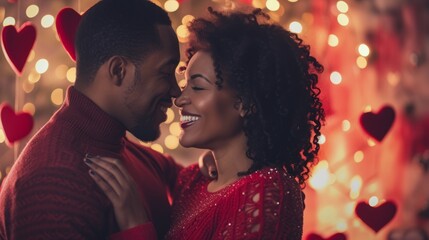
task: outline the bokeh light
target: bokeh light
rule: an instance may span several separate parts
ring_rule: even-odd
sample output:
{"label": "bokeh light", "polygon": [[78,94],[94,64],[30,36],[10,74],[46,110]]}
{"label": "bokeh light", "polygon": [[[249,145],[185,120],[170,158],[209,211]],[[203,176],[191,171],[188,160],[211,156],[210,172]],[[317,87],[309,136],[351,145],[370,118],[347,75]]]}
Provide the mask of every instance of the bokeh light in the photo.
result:
{"label": "bokeh light", "polygon": [[39,12],[39,7],[36,5],[29,5],[26,10],[26,14],[28,18],[34,18]]}
{"label": "bokeh light", "polygon": [[338,46],[339,42],[339,41],[338,37],[334,34],[330,34],[328,37],[328,45],[332,47],[334,47]]}
{"label": "bokeh light", "polygon": [[357,175],[353,177],[350,182],[350,195],[349,197],[353,200],[357,199],[359,197],[363,182],[361,176]]}
{"label": "bokeh light", "polygon": [[178,122],[173,122],[171,125],[170,123],[169,130],[172,135],[179,136],[181,134],[181,130],[180,123]]}
{"label": "bokeh light", "polygon": [[343,120],[342,123],[342,130],[345,132],[349,131],[351,127],[351,125],[350,121],[346,120]]}
{"label": "bokeh light", "polygon": [[164,123],[168,124],[172,122],[174,120],[175,116],[175,115],[174,111],[170,108],[168,108],[166,113],[167,117],[167,118]]}
{"label": "bokeh light", "polygon": [[182,21],[181,21],[183,25],[187,26],[189,23],[195,19],[195,17],[191,15],[185,15],[182,19]]}
{"label": "bokeh light", "polygon": [[359,150],[360,151],[356,151],[354,154],[354,160],[357,164],[358,163],[362,162],[364,158],[364,154],[363,151]]}
{"label": "bokeh light", "polygon": [[252,2],[252,6],[255,8],[261,8],[261,9],[265,8],[266,4],[265,5],[266,1],[264,0],[253,0]]}
{"label": "bokeh light", "polygon": [[16,22],[15,18],[8,16],[10,17],[6,17],[3,21],[3,26],[14,25],[16,24]]}
{"label": "bokeh light", "polygon": [[289,30],[294,33],[301,33],[303,29],[302,24],[296,21],[292,21],[294,22],[291,22],[289,26]]}
{"label": "bokeh light", "polygon": [[337,85],[341,83],[342,81],[342,77],[340,73],[336,71],[333,71],[330,76],[330,80],[333,84]]}
{"label": "bokeh light", "polygon": [[349,7],[347,3],[343,1],[338,1],[336,5],[336,6],[339,12],[340,11],[342,13],[347,13],[349,9]]}
{"label": "bokeh light", "polygon": [[53,90],[51,94],[51,99],[52,103],[59,106],[60,105],[63,103],[64,95],[64,90],[62,88],[58,88],[54,90]]}
{"label": "bokeh light", "polygon": [[169,149],[176,149],[179,145],[179,140],[177,136],[172,135],[168,135],[165,139],[164,142],[165,146]]}
{"label": "bokeh light", "polygon": [[55,18],[51,15],[46,15],[42,17],[41,22],[42,27],[47,28],[51,27],[54,23],[55,22]]}
{"label": "bokeh light", "polygon": [[161,153],[164,153],[164,149],[163,148],[160,144],[156,143],[155,143],[150,146],[152,149]]}
{"label": "bokeh light", "polygon": [[33,71],[29,73],[28,78],[28,82],[34,84],[38,82],[40,80],[41,76],[39,73]]}
{"label": "bokeh light", "polygon": [[349,23],[349,19],[347,15],[342,13],[338,15],[337,19],[338,23],[342,26],[347,26]]}
{"label": "bokeh light", "polygon": [[360,56],[356,59],[356,63],[359,68],[362,69],[366,68],[368,63],[366,59],[364,57]]}
{"label": "bokeh light", "polygon": [[23,111],[32,114],[30,115],[34,115],[36,110],[35,105],[33,103],[29,102],[25,104],[24,103],[23,110]]}
{"label": "bokeh light", "polygon": [[318,143],[320,144],[324,144],[326,142],[326,138],[324,134],[321,134],[318,138]]}
{"label": "bokeh light", "polygon": [[370,48],[365,44],[360,44],[358,48],[358,51],[360,55],[365,57],[369,56],[370,52]]}
{"label": "bokeh light", "polygon": [[180,5],[178,1],[174,0],[167,0],[164,4],[164,9],[168,12],[174,12],[178,10]]}
{"label": "bokeh light", "polygon": [[326,160],[322,160],[313,168],[313,172],[312,175],[309,180],[310,186],[317,191],[321,191],[322,190],[328,186],[330,182],[330,175],[328,162]]}
{"label": "bokeh light", "polygon": [[368,204],[373,207],[375,207],[379,202],[379,201],[378,197],[374,196],[373,196],[369,198]]}
{"label": "bokeh light", "polygon": [[49,62],[45,59],[39,59],[36,63],[36,69],[37,73],[42,74],[46,72],[48,70],[49,66]]}
{"label": "bokeh light", "polygon": [[66,73],[66,77],[67,79],[70,83],[74,83],[76,80],[76,68],[74,67],[72,67],[68,69]]}
{"label": "bokeh light", "polygon": [[266,4],[266,8],[271,11],[274,11],[272,12],[279,10],[280,6],[280,5],[279,1],[275,0],[267,0]]}

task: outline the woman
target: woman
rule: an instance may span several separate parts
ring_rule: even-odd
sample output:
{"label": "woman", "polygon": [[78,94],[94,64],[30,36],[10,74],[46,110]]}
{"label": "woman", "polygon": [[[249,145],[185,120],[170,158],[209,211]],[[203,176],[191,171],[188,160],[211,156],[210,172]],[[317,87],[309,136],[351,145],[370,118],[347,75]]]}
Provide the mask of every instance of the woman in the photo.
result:
{"label": "woman", "polygon": [[[175,103],[181,110],[181,126],[183,131],[179,141],[183,146],[209,149],[214,157],[217,169],[217,178],[213,180],[204,177],[197,166],[193,165],[183,170],[179,178],[173,205],[172,225],[166,239],[302,239],[303,197],[302,190],[309,173],[309,168],[315,161],[319,148],[318,139],[324,112],[319,97],[318,78],[316,74],[322,72],[323,68],[309,52],[309,46],[303,44],[298,36],[269,21],[269,17],[258,9],[249,14],[237,12],[231,13],[220,13],[209,8],[211,18],[197,18],[188,26],[191,34],[190,47],[187,52],[188,62],[185,74],[187,85]],[[132,188],[126,187],[132,181],[121,167],[102,167],[119,161],[100,158],[93,160],[97,167],[92,164],[92,176],[109,197],[112,193],[132,195]],[[146,222],[148,217],[135,210],[139,208],[134,196],[128,203],[111,197],[119,223],[129,221],[140,223]]]}

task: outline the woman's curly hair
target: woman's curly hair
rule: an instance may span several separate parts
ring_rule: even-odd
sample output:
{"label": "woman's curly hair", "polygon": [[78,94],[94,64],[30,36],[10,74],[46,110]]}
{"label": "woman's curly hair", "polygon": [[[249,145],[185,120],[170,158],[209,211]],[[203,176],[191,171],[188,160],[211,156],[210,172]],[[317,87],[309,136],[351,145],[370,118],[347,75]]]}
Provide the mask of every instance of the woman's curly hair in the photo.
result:
{"label": "woman's curly hair", "polygon": [[280,26],[270,22],[268,15],[257,9],[250,13],[234,12],[227,13],[219,12],[209,8],[210,16],[206,18],[196,18],[188,26],[190,34],[190,45],[187,51],[188,61],[197,51],[202,50],[210,52],[213,59],[216,76],[216,84],[219,90],[226,84],[237,93],[237,100],[246,112],[243,129],[247,139],[247,156],[253,160],[253,165],[247,172],[238,174],[248,174],[266,166],[283,167],[304,187],[309,175],[309,168],[316,160],[319,149],[318,139],[321,134],[320,129],[325,116],[319,96],[321,90],[317,87],[318,79],[317,74],[323,72],[323,67],[310,53],[310,47],[304,43],[297,35],[286,30]]}

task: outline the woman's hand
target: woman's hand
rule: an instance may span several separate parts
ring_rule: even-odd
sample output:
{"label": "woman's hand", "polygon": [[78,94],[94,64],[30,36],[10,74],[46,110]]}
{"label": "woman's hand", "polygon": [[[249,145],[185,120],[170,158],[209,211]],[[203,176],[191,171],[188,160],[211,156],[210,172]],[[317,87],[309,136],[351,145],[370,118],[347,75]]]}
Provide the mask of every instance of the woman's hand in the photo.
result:
{"label": "woman's hand", "polygon": [[114,208],[115,216],[121,230],[128,229],[140,225],[149,221],[139,192],[136,184],[125,168],[118,159],[103,157],[88,157],[88,154],[83,161],[90,167],[89,174],[94,179],[97,184],[104,192],[112,203]]}

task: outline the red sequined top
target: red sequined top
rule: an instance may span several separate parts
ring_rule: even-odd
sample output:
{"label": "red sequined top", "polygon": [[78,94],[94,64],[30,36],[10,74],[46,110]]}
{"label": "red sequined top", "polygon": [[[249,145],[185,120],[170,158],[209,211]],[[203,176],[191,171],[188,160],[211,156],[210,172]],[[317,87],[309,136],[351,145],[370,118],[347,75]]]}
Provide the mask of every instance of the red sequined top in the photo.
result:
{"label": "red sequined top", "polygon": [[201,174],[197,164],[182,170],[179,180],[179,185],[176,192],[177,198],[173,205],[172,226],[165,239],[184,239],[188,240],[195,239],[278,239],[297,240],[302,238],[303,214],[303,202],[301,189],[298,183],[282,169],[272,168],[265,168],[243,177],[234,183],[217,192],[212,193],[207,191],[207,187],[210,181]]}

